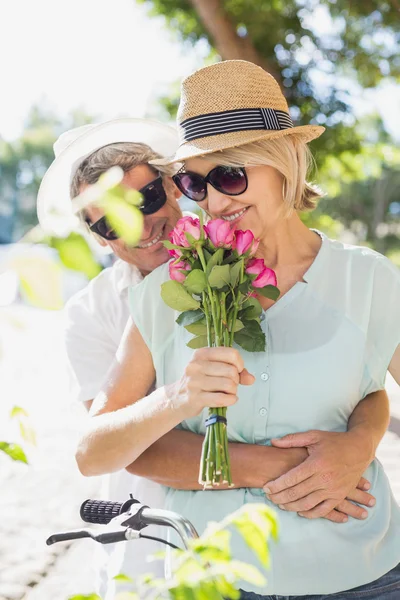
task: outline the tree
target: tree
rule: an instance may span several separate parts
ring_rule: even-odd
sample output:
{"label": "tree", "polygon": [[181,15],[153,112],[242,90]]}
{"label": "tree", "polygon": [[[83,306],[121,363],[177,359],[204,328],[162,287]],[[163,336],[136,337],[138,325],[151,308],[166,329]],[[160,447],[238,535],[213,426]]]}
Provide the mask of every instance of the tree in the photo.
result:
{"label": "tree", "polygon": [[273,74],[282,86],[293,116],[298,124],[316,123],[328,126],[326,134],[312,143],[320,165],[327,154],[348,149],[359,150],[361,138],[354,130],[354,117],[351,103],[352,95],[361,89],[376,87],[385,76],[400,80],[400,55],[399,6],[397,0],[370,0],[366,2],[352,2],[341,0],[233,0],[137,0],[149,6],[151,14],[165,16],[168,25],[185,42],[193,43],[205,38],[214,52],[223,60],[239,58],[255,62]]}
{"label": "tree", "polygon": [[[318,123],[328,127],[324,135],[310,143],[319,169],[318,180],[329,195],[313,214],[303,215],[308,226],[322,227],[331,235],[338,231],[338,218],[345,227],[358,231],[360,241],[371,244],[381,251],[388,251],[397,232],[396,225],[397,178],[396,161],[387,157],[394,152],[393,143],[385,130],[381,119],[375,115],[356,123],[351,99],[364,89],[376,87],[385,76],[400,80],[400,37],[399,20],[400,4],[395,0],[352,2],[344,0],[228,0],[138,0],[148,6],[152,14],[163,15],[169,27],[188,45],[204,39],[210,44],[210,60],[239,58],[255,62],[273,74],[281,85],[296,124]],[[179,90],[175,85],[172,94],[159,100],[164,113],[175,114],[179,100]]]}
{"label": "tree", "polygon": [[14,141],[9,142],[0,139],[0,213],[1,217],[0,236],[0,243],[7,243],[19,238],[29,229],[37,224],[36,209],[36,196],[42,178],[48,167],[54,158],[53,143],[61,132],[72,127],[88,123],[92,120],[83,111],[75,110],[63,121],[49,110],[34,106],[29,113],[22,135]]}

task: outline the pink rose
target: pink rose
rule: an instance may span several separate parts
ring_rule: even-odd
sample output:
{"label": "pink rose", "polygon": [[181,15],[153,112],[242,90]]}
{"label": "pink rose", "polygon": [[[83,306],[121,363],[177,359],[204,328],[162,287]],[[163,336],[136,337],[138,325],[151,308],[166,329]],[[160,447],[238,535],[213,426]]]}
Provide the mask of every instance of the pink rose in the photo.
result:
{"label": "pink rose", "polygon": [[274,271],[265,265],[263,259],[258,259],[252,258],[248,263],[245,272],[252,275],[258,275],[252,282],[252,286],[255,288],[261,288],[270,285],[276,286],[277,282],[276,276]]}
{"label": "pink rose", "polygon": [[181,258],[183,252],[177,249],[168,249],[168,252],[171,257],[175,259]]}
{"label": "pink rose", "polygon": [[187,275],[186,271],[192,270],[190,264],[184,261],[175,262],[174,260],[169,263],[169,274],[171,279],[177,281],[181,283],[185,280]]}
{"label": "pink rose", "polygon": [[216,219],[208,222],[204,227],[209,238],[215,247],[219,247],[230,248],[234,240],[235,231],[228,222],[222,219]]}
{"label": "pink rose", "polygon": [[187,248],[191,247],[191,245],[186,238],[185,233],[189,233],[191,235],[197,240],[199,240],[201,236],[201,232],[200,223],[199,219],[186,216],[179,219],[173,231],[169,235],[169,239],[173,244]]}
{"label": "pink rose", "polygon": [[249,230],[244,231],[240,230],[236,230],[235,235],[235,239],[233,244],[233,248],[237,251],[238,255],[240,256],[249,252],[252,257],[258,249],[259,241],[255,239],[253,233]]}

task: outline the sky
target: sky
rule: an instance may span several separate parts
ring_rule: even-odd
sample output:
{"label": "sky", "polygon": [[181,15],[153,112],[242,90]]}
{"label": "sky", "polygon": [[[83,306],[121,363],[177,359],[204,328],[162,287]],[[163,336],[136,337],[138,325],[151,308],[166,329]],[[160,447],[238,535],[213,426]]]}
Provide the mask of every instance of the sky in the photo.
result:
{"label": "sky", "polygon": [[[168,92],[169,85],[181,79],[204,64],[207,49],[205,44],[183,45],[167,28],[162,17],[157,18],[148,16],[148,8],[131,0],[2,0],[0,4],[0,68],[1,78],[0,111],[0,136],[6,139],[13,139],[19,136],[30,108],[35,103],[47,107],[62,117],[75,108],[82,108],[97,121],[123,116],[143,117],[154,107],[157,96]],[[364,92],[362,96],[353,100],[359,116],[376,109],[381,113],[387,127],[393,135],[400,136],[400,88],[383,84],[377,92]],[[322,29],[325,25],[321,14],[318,20]]]}

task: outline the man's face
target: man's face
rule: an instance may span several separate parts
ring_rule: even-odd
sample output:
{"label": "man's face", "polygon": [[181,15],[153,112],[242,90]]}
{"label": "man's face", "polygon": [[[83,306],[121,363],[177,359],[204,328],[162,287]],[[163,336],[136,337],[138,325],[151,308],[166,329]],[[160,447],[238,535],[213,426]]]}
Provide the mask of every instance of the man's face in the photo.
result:
{"label": "man's face", "polygon": [[[150,215],[144,215],[144,222],[142,234],[138,247],[130,247],[122,239],[108,240],[98,237],[99,243],[103,246],[109,246],[120,259],[136,266],[144,276],[171,258],[161,242],[168,239],[168,235],[182,215],[177,200],[180,194],[170,177],[163,176],[163,184],[167,197],[167,201],[163,207],[155,213]],[[127,187],[135,190],[139,190],[158,177],[147,165],[138,165],[125,174],[122,183]],[[85,210],[87,216],[92,224],[105,215],[104,211],[96,206],[88,206]],[[159,241],[149,246],[152,241],[158,238],[162,234]],[[87,186],[82,186],[81,191]]]}

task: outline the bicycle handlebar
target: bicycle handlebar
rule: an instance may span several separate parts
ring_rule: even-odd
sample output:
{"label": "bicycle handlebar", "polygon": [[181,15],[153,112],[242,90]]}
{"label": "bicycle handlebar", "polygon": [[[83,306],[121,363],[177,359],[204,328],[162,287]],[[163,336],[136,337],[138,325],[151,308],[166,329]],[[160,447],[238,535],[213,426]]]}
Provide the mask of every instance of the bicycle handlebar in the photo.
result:
{"label": "bicycle handlebar", "polygon": [[[149,525],[154,524],[173,528],[179,535],[185,547],[188,548],[189,540],[199,536],[191,522],[177,513],[160,509],[152,509],[132,497],[124,503],[88,499],[81,505],[80,514],[83,521],[90,523],[107,525],[105,532],[97,534],[88,529],[77,530],[69,532],[54,534],[46,540],[47,546],[62,541],[89,537],[98,542],[104,544],[140,538],[140,531]],[[114,527],[119,527],[115,531]]]}

